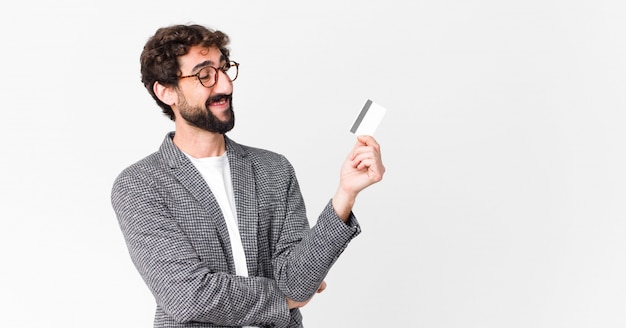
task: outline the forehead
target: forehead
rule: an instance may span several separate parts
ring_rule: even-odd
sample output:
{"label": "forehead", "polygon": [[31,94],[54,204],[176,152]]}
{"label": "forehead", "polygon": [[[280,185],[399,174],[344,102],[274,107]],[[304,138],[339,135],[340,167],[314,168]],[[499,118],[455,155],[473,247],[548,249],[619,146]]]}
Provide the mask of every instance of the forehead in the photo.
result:
{"label": "forehead", "polygon": [[183,74],[187,74],[192,73],[200,68],[208,65],[213,66],[219,66],[221,62],[225,61],[225,58],[221,52],[217,47],[208,47],[192,46],[187,54],[179,57],[178,58],[180,69]]}

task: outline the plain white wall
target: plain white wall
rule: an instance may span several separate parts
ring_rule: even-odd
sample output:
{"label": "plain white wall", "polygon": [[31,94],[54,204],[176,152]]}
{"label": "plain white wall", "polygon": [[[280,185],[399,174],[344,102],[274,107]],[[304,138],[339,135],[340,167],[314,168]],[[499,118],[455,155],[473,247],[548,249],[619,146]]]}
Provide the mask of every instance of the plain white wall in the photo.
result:
{"label": "plain white wall", "polygon": [[303,309],[306,327],[626,327],[626,109],[626,6],[621,0],[439,1],[116,1],[69,1],[4,3],[0,11],[2,48],[0,52],[3,150],[0,174],[2,221],[0,232],[0,315],[3,327],[151,327],[155,302],[131,263],[109,200],[113,179],[125,167],[157,149],[167,131],[173,128],[140,84],[138,57],[145,41],[158,27],[176,23],[201,23],[227,32],[232,38],[232,58],[242,63],[233,98],[238,122],[230,136],[238,142],[285,153],[297,170],[311,223],[335,190],[340,164],[355,140],[347,130],[368,97],[389,110],[376,135],[388,170],[383,182],[362,193],[355,208],[363,229],[327,276],[328,289]]}

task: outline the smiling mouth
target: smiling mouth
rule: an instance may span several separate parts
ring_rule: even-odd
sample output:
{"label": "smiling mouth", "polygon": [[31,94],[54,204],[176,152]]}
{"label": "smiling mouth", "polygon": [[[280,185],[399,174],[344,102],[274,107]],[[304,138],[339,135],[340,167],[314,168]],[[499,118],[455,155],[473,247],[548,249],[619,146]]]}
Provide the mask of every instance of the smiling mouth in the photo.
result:
{"label": "smiling mouth", "polygon": [[229,103],[232,96],[232,95],[219,94],[208,99],[207,104],[208,102],[208,106],[223,106]]}

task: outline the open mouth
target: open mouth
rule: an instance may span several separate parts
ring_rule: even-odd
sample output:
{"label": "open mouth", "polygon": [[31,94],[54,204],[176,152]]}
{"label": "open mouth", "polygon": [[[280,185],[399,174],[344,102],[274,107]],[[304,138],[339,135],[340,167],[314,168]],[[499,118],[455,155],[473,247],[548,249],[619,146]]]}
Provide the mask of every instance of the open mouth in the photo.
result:
{"label": "open mouth", "polygon": [[208,99],[208,106],[221,106],[228,105],[232,96],[228,95],[220,94],[221,95],[216,95]]}

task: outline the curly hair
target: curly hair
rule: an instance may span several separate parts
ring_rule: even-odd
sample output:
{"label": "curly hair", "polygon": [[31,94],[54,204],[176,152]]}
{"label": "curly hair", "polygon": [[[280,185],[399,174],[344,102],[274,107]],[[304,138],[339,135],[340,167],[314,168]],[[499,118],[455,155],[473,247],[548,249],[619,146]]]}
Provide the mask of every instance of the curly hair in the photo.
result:
{"label": "curly hair", "polygon": [[174,114],[170,106],[162,102],[156,95],[153,90],[154,83],[158,82],[163,85],[168,86],[178,86],[178,78],[181,74],[179,64],[177,58],[186,54],[192,46],[213,47],[217,47],[228,61],[230,52],[227,46],[229,43],[229,37],[224,33],[218,30],[213,30],[200,25],[193,24],[191,25],[175,25],[167,27],[159,28],[156,32],[146,43],[140,57],[142,83],[162,110],[171,120],[175,119]]}

